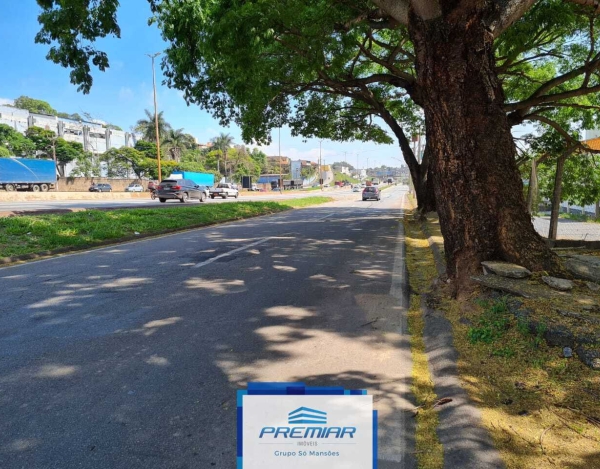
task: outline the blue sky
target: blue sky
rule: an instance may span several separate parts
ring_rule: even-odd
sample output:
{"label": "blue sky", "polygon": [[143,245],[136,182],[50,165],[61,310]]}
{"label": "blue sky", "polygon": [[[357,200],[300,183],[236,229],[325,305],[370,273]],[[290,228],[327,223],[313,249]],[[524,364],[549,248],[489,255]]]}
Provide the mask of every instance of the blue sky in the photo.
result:
{"label": "blue sky", "polygon": [[[72,113],[89,112],[93,117],[118,125],[124,129],[130,129],[138,119],[144,117],[144,109],[153,110],[151,61],[145,54],[164,50],[166,46],[156,26],[148,26],[147,21],[150,14],[147,0],[122,0],[118,16],[122,39],[107,38],[100,41],[98,47],[108,53],[111,68],[106,72],[93,71],[94,83],[89,96],[79,93],[69,79],[69,71],[45,59],[49,46],[34,44],[34,38],[39,29],[37,19],[39,8],[34,0],[0,0],[2,11],[0,18],[0,43],[4,45],[0,63],[0,99],[12,99],[24,95],[47,101],[58,111]],[[206,112],[196,106],[188,107],[179,93],[162,85],[162,76],[157,63],[158,105],[174,128],[183,128],[197,138],[199,142],[206,142],[222,132],[231,134],[237,143],[242,143],[238,127],[223,128]],[[399,166],[403,160],[397,145],[378,145],[360,142],[341,143],[323,140],[322,153],[326,163],[346,160],[353,165],[361,167],[380,165]],[[289,157],[317,160],[319,155],[319,141],[315,139],[307,140],[291,136],[286,127],[281,130],[281,154]],[[262,149],[269,155],[278,155],[277,135],[275,131],[272,145]]]}

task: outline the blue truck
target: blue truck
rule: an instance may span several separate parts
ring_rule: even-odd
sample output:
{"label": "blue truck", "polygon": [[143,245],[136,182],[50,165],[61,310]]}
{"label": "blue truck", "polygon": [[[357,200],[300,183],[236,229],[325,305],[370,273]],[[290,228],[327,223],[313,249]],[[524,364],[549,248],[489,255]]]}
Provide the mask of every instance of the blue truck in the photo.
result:
{"label": "blue truck", "polygon": [[204,173],[200,173],[185,171],[173,171],[168,179],[187,179],[192,181],[199,185],[211,187],[214,185],[214,174]]}
{"label": "blue truck", "polygon": [[57,177],[55,161],[50,160],[10,157],[8,158],[0,158],[0,188],[8,191],[23,190],[27,190],[35,192],[45,192],[56,187]]}

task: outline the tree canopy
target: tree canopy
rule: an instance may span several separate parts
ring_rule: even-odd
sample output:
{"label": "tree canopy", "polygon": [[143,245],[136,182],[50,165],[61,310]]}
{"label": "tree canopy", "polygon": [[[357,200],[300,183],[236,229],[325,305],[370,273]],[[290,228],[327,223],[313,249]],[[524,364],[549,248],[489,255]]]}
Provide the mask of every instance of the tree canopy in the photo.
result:
{"label": "tree canopy", "polygon": [[[461,261],[466,267],[460,270],[465,280],[483,259],[499,258],[523,263],[531,268],[557,271],[559,263],[533,229],[525,209],[510,127],[532,121],[574,140],[577,128],[595,126],[598,107],[600,57],[596,50],[596,27],[599,4],[596,0],[508,0],[501,2],[459,0],[449,5],[433,0],[379,0],[310,2],[305,0],[220,1],[210,0],[172,1],[149,0],[154,19],[169,44],[162,65],[169,86],[182,90],[187,101],[209,110],[223,124],[238,123],[245,141],[269,142],[271,129],[288,124],[293,134],[341,140],[369,140],[387,144],[396,139],[418,187],[432,180],[445,241],[449,276],[454,276]],[[109,64],[105,55],[86,42],[119,32],[116,20],[117,1],[97,3],[76,22],[64,12],[74,0],[39,2],[42,7],[40,39],[54,43],[50,58],[74,69],[71,79],[87,92],[92,82],[87,58],[96,59],[101,70]],[[427,141],[422,164],[414,156],[407,135],[426,132]],[[80,43],[71,40],[81,23],[87,27]]]}
{"label": "tree canopy", "polygon": [[[149,142],[156,142],[156,131],[155,114],[145,109],[146,118],[138,120],[135,127],[136,131],[142,133],[143,139]],[[168,132],[172,129],[170,124],[164,119],[164,111],[160,111],[157,116],[158,126],[158,134],[161,141],[164,140]]]}
{"label": "tree canopy", "polygon": [[14,100],[14,107],[27,110],[30,112],[35,113],[50,115],[57,115],[57,111],[47,102],[42,100],[31,98],[27,96],[21,96]]}

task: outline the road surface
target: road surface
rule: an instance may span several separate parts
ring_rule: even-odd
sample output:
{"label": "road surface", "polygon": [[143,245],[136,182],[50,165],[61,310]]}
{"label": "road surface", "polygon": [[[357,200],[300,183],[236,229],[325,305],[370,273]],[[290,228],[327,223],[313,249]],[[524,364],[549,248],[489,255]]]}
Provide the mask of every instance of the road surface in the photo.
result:
{"label": "road surface", "polygon": [[[157,200],[152,200],[149,192],[146,198],[118,199],[109,199],[110,195],[106,194],[107,198],[103,200],[58,200],[36,201],[2,201],[0,191],[0,212],[22,212],[44,210],[63,210],[78,209],[138,207],[149,208],[154,206],[163,205]],[[232,198],[224,199],[219,198],[213,199],[207,199],[205,203],[219,203],[237,201],[259,201],[286,200],[304,197],[324,195],[330,197],[338,198],[353,194],[349,188],[331,189],[323,191],[286,191],[282,194],[275,192],[248,195],[241,193],[239,199]],[[166,201],[167,206],[185,206],[176,200]],[[197,204],[197,200],[191,200],[189,204]]]}
{"label": "road surface", "polygon": [[412,468],[414,446],[409,392],[410,354],[405,318],[406,293],[401,215],[405,191],[395,188],[383,192],[382,202],[345,201],[119,245],[0,269],[0,422],[0,469],[59,469],[82,468],[235,468],[236,391],[250,381],[302,381],[315,385],[365,389],[375,396],[375,405],[380,414],[379,469]]}

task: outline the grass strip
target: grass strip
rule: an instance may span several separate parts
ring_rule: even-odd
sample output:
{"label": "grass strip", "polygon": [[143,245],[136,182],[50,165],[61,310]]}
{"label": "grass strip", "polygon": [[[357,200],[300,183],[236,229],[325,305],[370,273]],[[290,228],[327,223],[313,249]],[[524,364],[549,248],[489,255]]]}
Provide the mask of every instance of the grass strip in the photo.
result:
{"label": "grass strip", "polygon": [[82,248],[94,246],[109,241],[129,240],[134,236],[159,234],[180,229],[210,225],[223,222],[277,213],[283,211],[328,202],[333,199],[326,197],[309,197],[279,202],[244,202],[213,204],[200,204],[174,208],[97,210],[63,214],[49,214],[0,218],[0,257],[10,257],[68,248]]}
{"label": "grass strip", "polygon": [[285,206],[295,208],[301,208],[321,204],[331,202],[335,200],[331,197],[321,196],[310,196],[312,197],[301,198],[278,202],[279,203]]}
{"label": "grass strip", "polygon": [[[458,367],[461,383],[473,401],[477,403],[481,411],[483,425],[488,429],[508,469],[600,468],[600,372],[592,370],[575,358],[564,358],[561,347],[549,347],[543,339],[541,328],[534,334],[519,320],[507,312],[505,297],[483,299],[481,292],[475,291],[472,297],[462,301],[454,300],[444,295],[437,307],[443,310],[453,329],[453,344],[459,354]],[[555,320],[557,303],[550,300],[539,299],[535,300],[521,300],[542,325],[544,314],[548,322]],[[427,222],[433,241],[443,247],[438,219],[431,217]]]}
{"label": "grass strip", "polygon": [[404,220],[406,245],[406,256],[411,290],[410,305],[408,313],[408,325],[411,338],[411,348],[413,364],[412,375],[412,390],[419,408],[416,418],[416,432],[415,436],[417,460],[419,469],[441,469],[443,465],[443,448],[437,435],[437,430],[439,423],[438,413],[433,407],[437,397],[434,391],[434,386],[428,363],[423,336],[424,330],[424,321],[421,306],[422,295],[429,292],[433,280],[437,275],[434,260],[427,241],[417,222],[411,221],[406,216]]}

